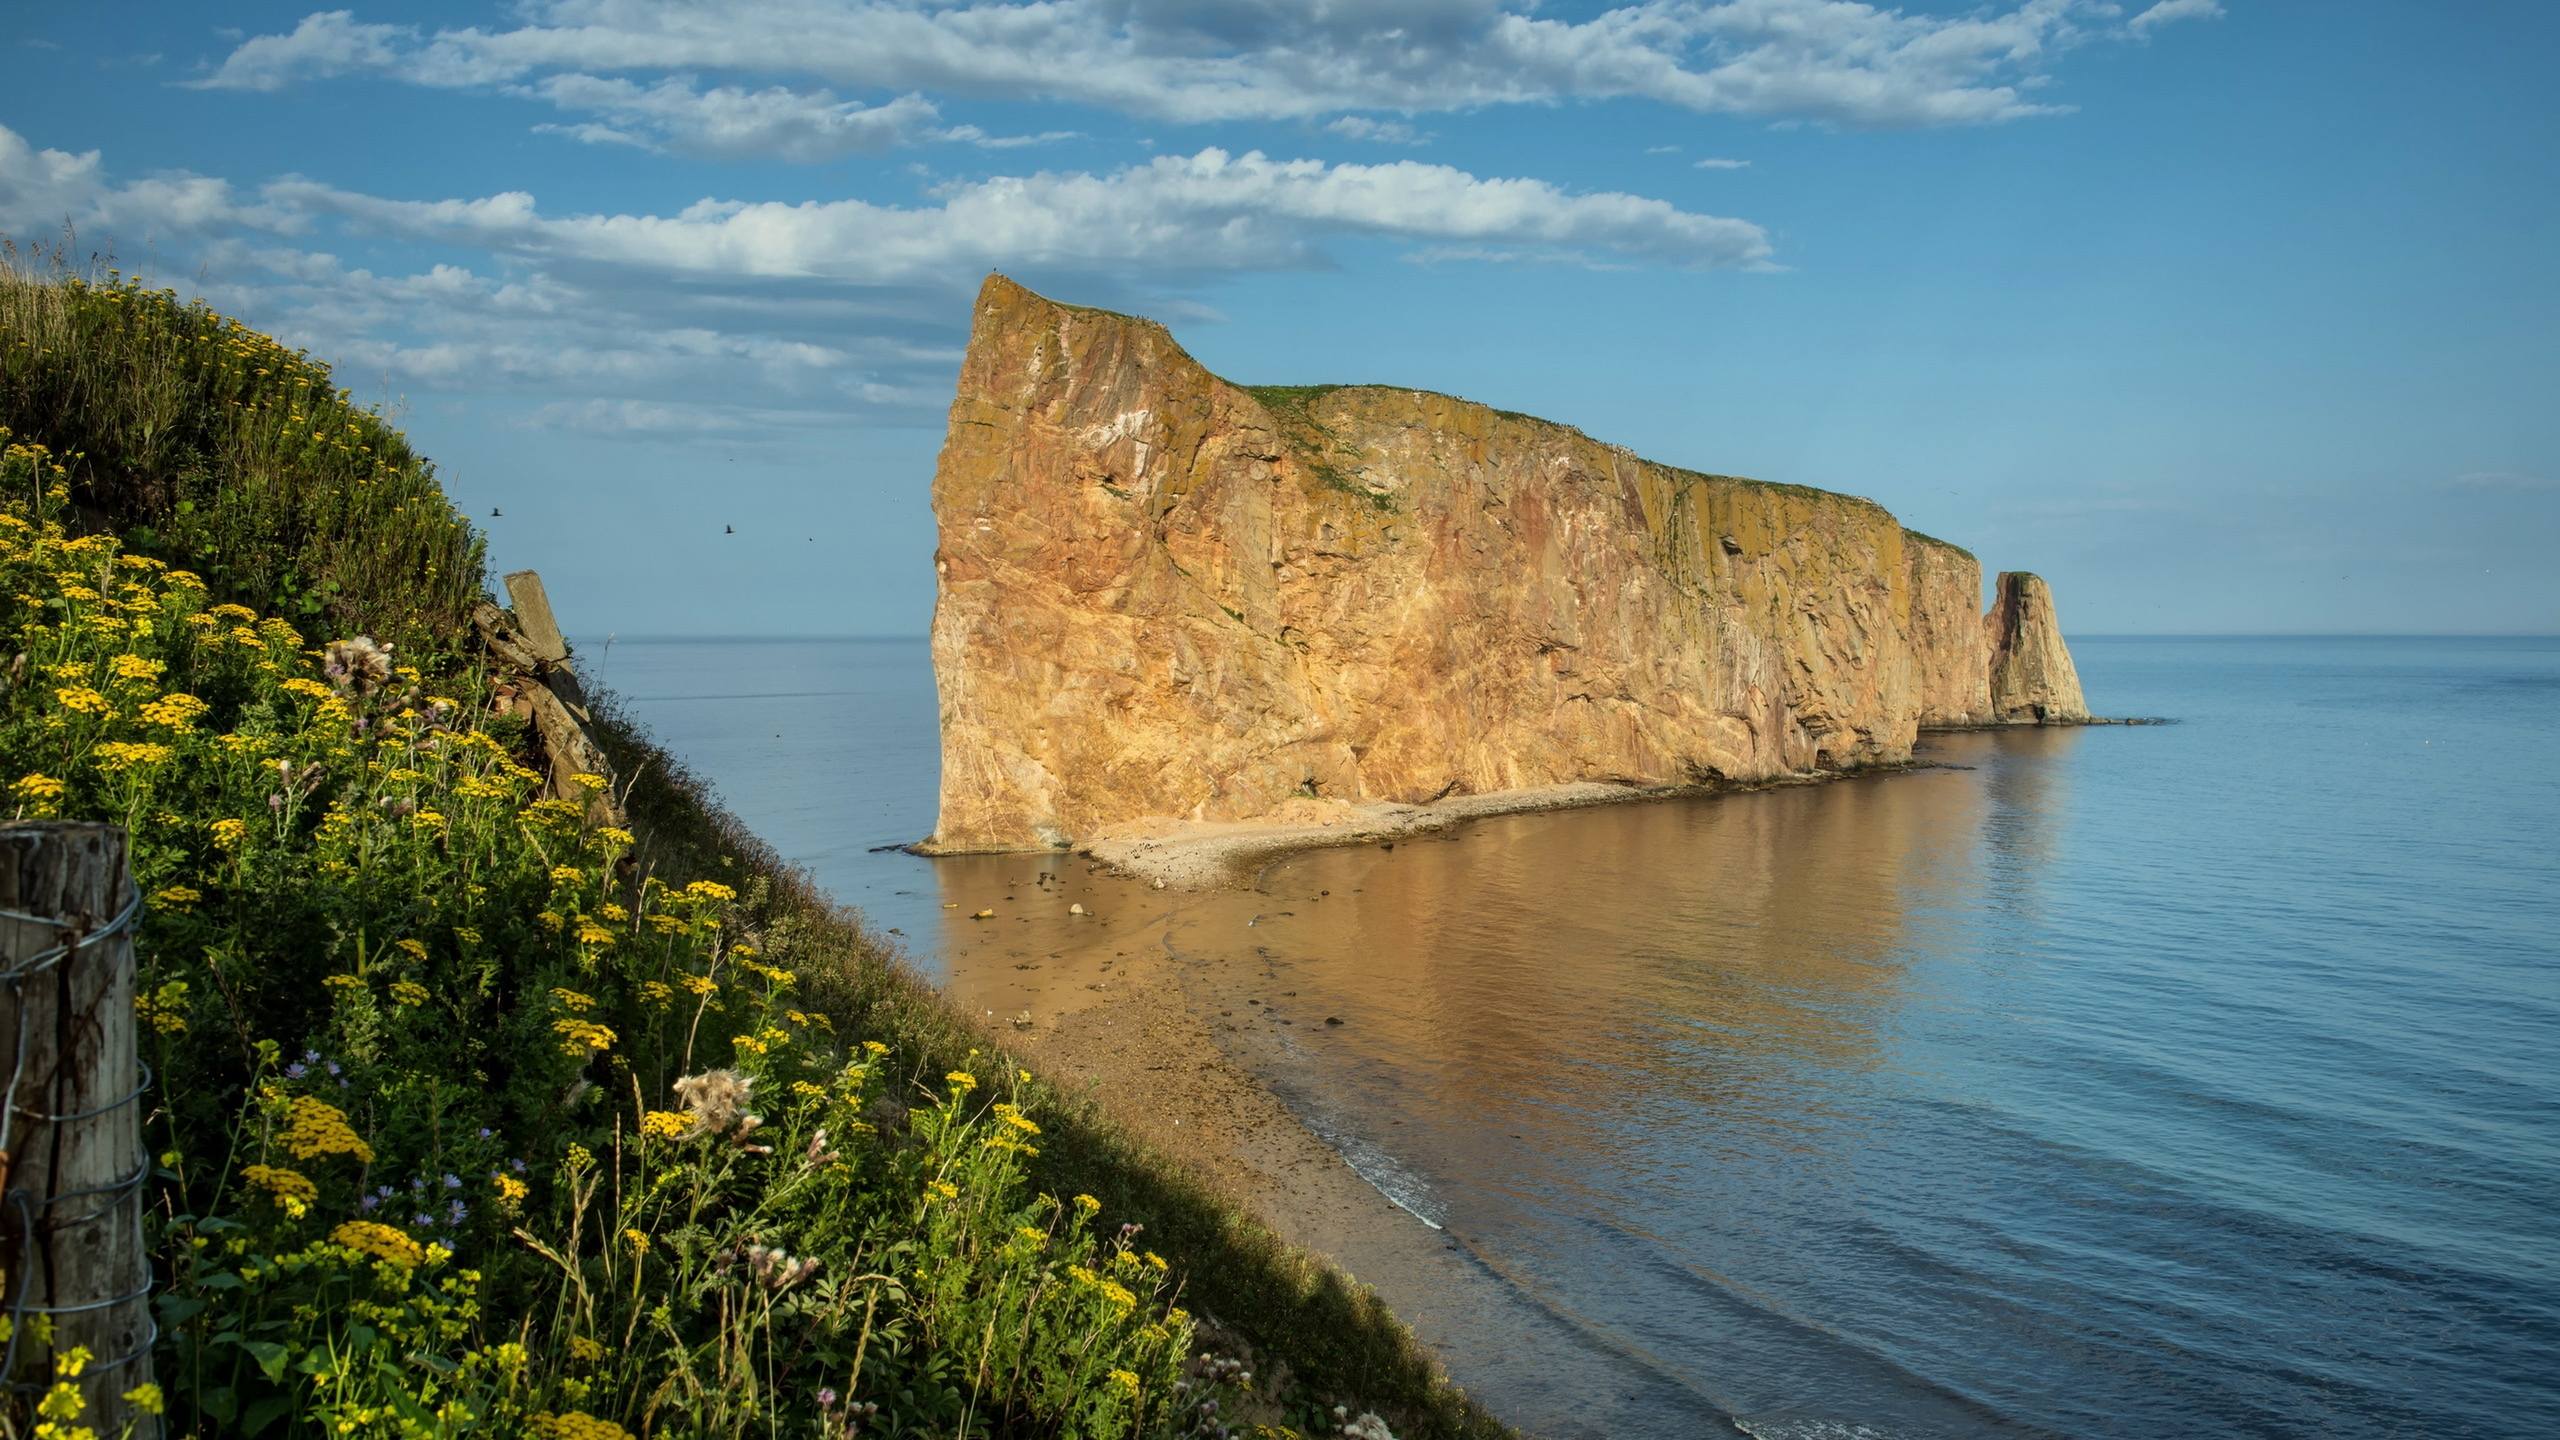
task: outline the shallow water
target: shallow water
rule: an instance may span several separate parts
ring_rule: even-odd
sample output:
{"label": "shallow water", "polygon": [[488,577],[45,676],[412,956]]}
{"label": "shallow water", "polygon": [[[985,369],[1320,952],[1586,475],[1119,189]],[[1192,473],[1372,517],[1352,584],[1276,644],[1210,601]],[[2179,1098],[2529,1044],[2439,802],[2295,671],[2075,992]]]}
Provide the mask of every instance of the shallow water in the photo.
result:
{"label": "shallow water", "polygon": [[[2110,712],[2177,715],[2176,727],[1940,737],[1929,754],[1952,768],[1812,788],[1480,821],[1441,837],[1297,856],[1265,871],[1261,896],[1183,911],[1171,942],[1218,984],[1250,990],[1248,1054],[1358,1167],[1516,1288],[1544,1320],[1501,1387],[1535,1395],[1541,1423],[1605,1434],[1748,1434],[2509,1435],[2560,1431],[2560,778],[2560,641],[2075,641],[2092,701]],[[865,848],[929,829],[934,778],[930,672],[920,643],[660,647],[622,643],[604,675],[765,834],[937,963],[948,871]]]}

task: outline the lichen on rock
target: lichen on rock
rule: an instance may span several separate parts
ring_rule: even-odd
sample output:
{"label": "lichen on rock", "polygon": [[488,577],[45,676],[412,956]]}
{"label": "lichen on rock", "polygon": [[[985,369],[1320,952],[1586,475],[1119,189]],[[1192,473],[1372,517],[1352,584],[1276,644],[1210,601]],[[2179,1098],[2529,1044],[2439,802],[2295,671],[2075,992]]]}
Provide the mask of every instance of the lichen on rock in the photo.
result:
{"label": "lichen on rock", "polygon": [[996,275],[982,289],[932,495],[940,533],[933,642],[943,741],[941,817],[927,848],[949,851],[1051,847],[1178,822],[1279,820],[1306,825],[1337,811],[1601,780],[1647,785],[1765,778],[1907,760],[1918,729],[1995,719],[1979,566],[1964,550],[1907,531],[1872,500],[1657,465],[1567,427],[1428,392],[1376,386],[1239,388],[1207,372],[1157,323],[1054,303]]}

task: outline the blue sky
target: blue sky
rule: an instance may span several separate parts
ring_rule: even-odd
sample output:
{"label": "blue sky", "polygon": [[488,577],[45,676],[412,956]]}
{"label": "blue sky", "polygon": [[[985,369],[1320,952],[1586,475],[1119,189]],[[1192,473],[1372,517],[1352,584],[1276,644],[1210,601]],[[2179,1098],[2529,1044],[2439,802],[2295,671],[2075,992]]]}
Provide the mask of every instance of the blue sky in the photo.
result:
{"label": "blue sky", "polygon": [[2058,0],[1881,8],[1823,0],[1647,0],[1613,9],[1509,0],[1056,0],[1049,5],[531,0],[483,7],[124,4],[19,17],[0,105],[0,230],[26,241],[60,234],[313,350],[358,394],[395,408],[507,568],[537,566],[579,633],[921,634],[932,606],[930,476],[974,287],[991,266],[1062,298],[1158,315],[1212,369],[1245,382],[1381,381],[1441,390],[1566,421],[1662,461],[1872,495],[1913,525],[2053,579],[2067,629],[2095,632],[2560,631],[2560,101],[2560,18],[2541,5]]}

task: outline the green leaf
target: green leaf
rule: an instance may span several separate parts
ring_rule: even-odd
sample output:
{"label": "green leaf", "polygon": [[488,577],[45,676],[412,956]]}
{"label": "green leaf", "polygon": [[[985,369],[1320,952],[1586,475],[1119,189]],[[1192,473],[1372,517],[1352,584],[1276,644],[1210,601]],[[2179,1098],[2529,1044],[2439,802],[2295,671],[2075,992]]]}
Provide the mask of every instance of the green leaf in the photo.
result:
{"label": "green leaf", "polygon": [[255,1358],[269,1381],[281,1381],[292,1352],[284,1345],[270,1341],[245,1341],[242,1346]]}
{"label": "green leaf", "polygon": [[251,1405],[242,1420],[240,1430],[243,1435],[254,1435],[292,1412],[295,1406],[295,1398],[290,1396],[270,1396]]}

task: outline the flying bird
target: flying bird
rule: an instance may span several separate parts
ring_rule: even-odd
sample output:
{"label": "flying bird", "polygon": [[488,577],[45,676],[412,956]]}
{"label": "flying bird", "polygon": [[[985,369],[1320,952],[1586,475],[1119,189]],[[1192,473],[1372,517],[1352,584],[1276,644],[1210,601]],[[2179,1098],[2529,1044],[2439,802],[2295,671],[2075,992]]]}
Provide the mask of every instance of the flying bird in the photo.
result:
{"label": "flying bird", "polygon": [[724,534],[735,534],[733,525],[724,525]]}
{"label": "flying bird", "polygon": [[490,513],[491,518],[499,518],[502,514],[502,510],[494,506]]}

